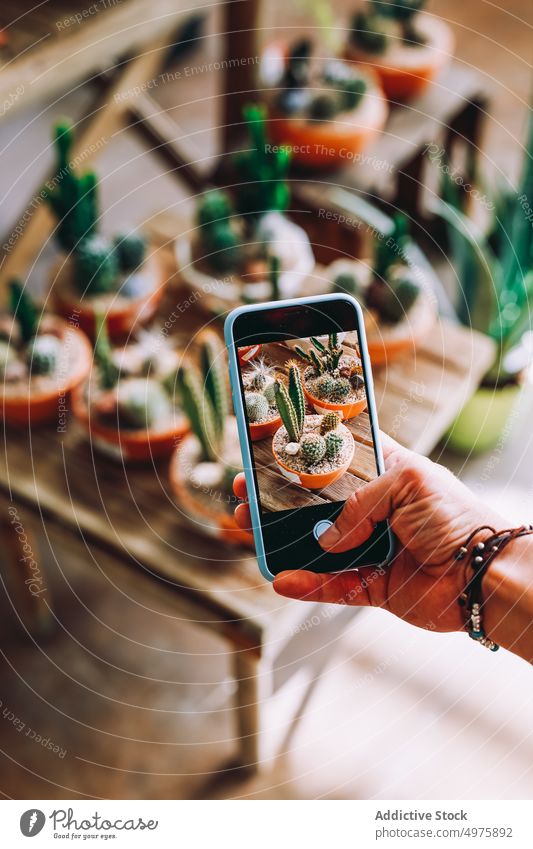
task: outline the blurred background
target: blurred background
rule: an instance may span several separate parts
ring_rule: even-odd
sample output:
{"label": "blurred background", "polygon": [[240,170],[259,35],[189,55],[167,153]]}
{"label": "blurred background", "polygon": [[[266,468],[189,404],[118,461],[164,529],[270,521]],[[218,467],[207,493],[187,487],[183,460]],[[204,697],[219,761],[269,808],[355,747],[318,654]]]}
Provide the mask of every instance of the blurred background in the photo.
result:
{"label": "blurred background", "polygon": [[[382,428],[401,442],[449,466],[482,498],[516,523],[533,520],[533,475],[530,300],[533,292],[533,137],[530,106],[532,9],[520,2],[401,2],[236,0],[189,8],[177,0],[18,3],[4,2],[0,11],[0,232],[2,293],[16,277],[33,300],[92,336],[100,298],[113,296],[100,272],[108,266],[107,240],[141,234],[150,260],[157,263],[157,299],[126,268],[121,300],[105,300],[112,344],[137,344],[154,359],[167,344],[182,353],[187,369],[197,374],[200,330],[220,335],[221,317],[238,302],[345,289],[364,302]],[[277,598],[260,578],[250,545],[231,525],[232,501],[222,475],[232,466],[223,439],[200,483],[195,475],[199,432],[175,428],[167,451],[132,449],[128,439],[98,433],[66,399],[67,421],[10,421],[6,411],[0,478],[2,529],[0,725],[1,791],[6,798],[529,798],[533,790],[533,679],[528,664],[503,651],[492,656],[464,636],[419,631],[380,611],[297,604]],[[60,226],[90,191],[81,176],[95,168],[99,243],[69,242]],[[77,275],[92,262],[87,288],[73,295]],[[129,300],[142,304],[134,320],[127,319]]]}

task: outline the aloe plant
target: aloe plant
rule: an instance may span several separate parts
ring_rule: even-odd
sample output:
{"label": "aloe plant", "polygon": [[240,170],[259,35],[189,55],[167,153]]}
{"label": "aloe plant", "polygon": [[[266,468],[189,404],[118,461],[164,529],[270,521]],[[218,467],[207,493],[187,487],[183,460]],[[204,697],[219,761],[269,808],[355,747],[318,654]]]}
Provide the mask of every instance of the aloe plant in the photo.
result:
{"label": "aloe plant", "polygon": [[43,189],[45,198],[57,219],[56,238],[62,248],[68,252],[76,249],[80,242],[98,229],[98,218],[97,181],[95,173],[91,169],[78,177],[73,170],[73,151],[74,136],[71,124],[66,121],[60,121],[54,127],[54,142],[56,154],[56,173]]}
{"label": "aloe plant", "polygon": [[464,198],[447,169],[443,169],[441,196],[431,204],[431,209],[446,223],[450,253],[460,287],[457,314],[462,323],[489,336],[497,345],[497,354],[493,365],[486,376],[486,381],[495,385],[508,381],[527,364],[529,353],[522,344],[525,333],[532,330],[531,303],[533,296],[533,226],[526,213],[525,202],[533,197],[533,113],[531,113],[526,144],[526,153],[521,180],[517,192],[501,187],[494,195],[492,206],[492,218],[488,227],[482,230],[464,211]]}

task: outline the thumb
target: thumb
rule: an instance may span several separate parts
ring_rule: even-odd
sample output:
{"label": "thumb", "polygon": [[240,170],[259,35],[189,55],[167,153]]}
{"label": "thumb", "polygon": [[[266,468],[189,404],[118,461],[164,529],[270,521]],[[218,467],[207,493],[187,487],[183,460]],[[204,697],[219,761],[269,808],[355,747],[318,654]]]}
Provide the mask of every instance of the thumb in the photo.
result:
{"label": "thumb", "polygon": [[370,537],[377,523],[390,517],[393,509],[393,497],[394,487],[397,480],[397,470],[392,468],[372,481],[364,485],[350,496],[335,523],[319,537],[319,544],[326,550],[336,553],[344,552],[360,546]]}

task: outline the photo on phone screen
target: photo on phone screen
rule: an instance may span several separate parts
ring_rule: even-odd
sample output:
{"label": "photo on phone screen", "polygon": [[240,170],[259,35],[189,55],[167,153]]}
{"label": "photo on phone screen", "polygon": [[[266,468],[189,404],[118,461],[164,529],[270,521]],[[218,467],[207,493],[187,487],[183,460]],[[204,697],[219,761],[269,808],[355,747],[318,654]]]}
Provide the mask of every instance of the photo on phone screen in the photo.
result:
{"label": "photo on phone screen", "polygon": [[[346,311],[342,325],[351,329],[330,331],[330,322],[323,320],[328,332],[294,337],[281,328],[264,331],[236,346],[242,402],[246,423],[265,554],[269,571],[273,574],[288,568],[306,568],[315,571],[335,571],[367,563],[383,562],[389,553],[390,537],[386,522],[376,527],[375,532],[361,549],[341,554],[325,553],[318,543],[318,537],[335,519],[351,495],[380,474],[380,460],[375,443],[376,423],[371,420],[366,370],[361,353],[357,318],[353,309]],[[320,329],[320,311],[314,310],[313,329]]]}

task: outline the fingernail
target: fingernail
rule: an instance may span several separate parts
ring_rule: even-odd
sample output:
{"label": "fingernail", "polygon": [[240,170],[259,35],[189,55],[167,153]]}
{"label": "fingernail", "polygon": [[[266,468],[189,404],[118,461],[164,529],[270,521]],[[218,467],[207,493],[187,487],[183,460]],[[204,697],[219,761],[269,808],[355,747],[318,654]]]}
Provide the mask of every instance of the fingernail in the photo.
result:
{"label": "fingernail", "polygon": [[338,529],[336,525],[334,524],[325,531],[318,539],[319,544],[324,548],[328,548],[332,547],[339,541],[341,537],[341,533]]}

